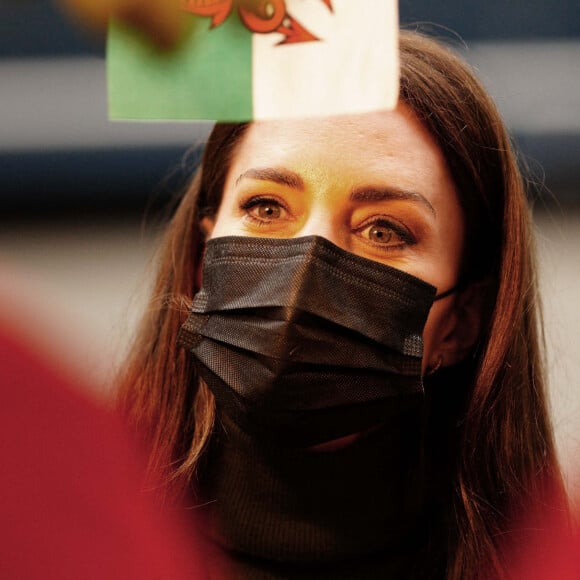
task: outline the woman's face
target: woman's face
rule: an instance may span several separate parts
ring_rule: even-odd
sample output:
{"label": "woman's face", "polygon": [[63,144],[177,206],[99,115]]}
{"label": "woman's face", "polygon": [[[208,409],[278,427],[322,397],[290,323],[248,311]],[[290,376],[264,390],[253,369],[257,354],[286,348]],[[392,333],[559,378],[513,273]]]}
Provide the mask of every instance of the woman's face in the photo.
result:
{"label": "woman's face", "polygon": [[[310,235],[322,236],[347,251],[403,270],[434,285],[440,293],[454,286],[458,281],[464,234],[464,223],[455,188],[443,157],[430,135],[407,106],[401,104],[396,111],[315,120],[258,122],[251,125],[237,149],[226,179],[221,205],[214,221],[206,224],[212,237],[235,235],[256,237],[289,238]],[[424,370],[442,357],[445,365],[454,362],[449,341],[456,325],[456,297],[452,295],[433,304],[424,332],[425,349],[423,363]]]}

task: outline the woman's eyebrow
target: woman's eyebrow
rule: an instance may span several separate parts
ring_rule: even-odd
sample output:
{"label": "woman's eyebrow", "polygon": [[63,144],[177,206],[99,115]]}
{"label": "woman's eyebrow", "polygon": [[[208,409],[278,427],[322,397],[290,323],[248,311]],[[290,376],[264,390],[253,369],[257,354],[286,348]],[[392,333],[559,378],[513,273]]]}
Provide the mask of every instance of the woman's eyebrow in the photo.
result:
{"label": "woman's eyebrow", "polygon": [[429,209],[432,214],[436,217],[436,210],[425,196],[417,192],[402,189],[394,187],[384,187],[370,187],[354,188],[351,192],[350,197],[351,201],[363,202],[367,201],[375,202],[393,200],[406,200],[420,203]]}
{"label": "woman's eyebrow", "polygon": [[300,191],[304,191],[305,187],[304,181],[300,175],[290,170],[283,168],[269,168],[252,168],[239,175],[235,183],[236,188],[242,179],[247,178],[258,180],[269,181],[295,189]]}

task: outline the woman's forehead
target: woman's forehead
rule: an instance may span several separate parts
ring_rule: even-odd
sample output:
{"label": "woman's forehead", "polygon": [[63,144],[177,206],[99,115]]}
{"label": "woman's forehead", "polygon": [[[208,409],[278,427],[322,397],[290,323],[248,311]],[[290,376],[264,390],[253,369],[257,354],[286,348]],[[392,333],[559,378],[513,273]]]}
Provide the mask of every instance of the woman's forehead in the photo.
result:
{"label": "woman's forehead", "polygon": [[347,145],[353,141],[365,140],[371,137],[380,141],[394,140],[401,131],[410,132],[415,129],[417,133],[426,132],[420,124],[412,110],[402,103],[393,111],[379,111],[360,114],[323,117],[306,119],[277,120],[257,121],[250,126],[249,133],[262,139],[269,135],[273,139],[283,136],[287,139],[298,138],[304,136],[323,141],[329,141],[337,145]]}
{"label": "woman's forehead", "polygon": [[343,178],[357,182],[374,181],[393,181],[404,187],[412,188],[420,186],[435,191],[454,189],[443,155],[427,130],[419,121],[411,109],[405,105],[401,105],[394,111],[375,112],[359,115],[298,120],[264,121],[253,123],[236,149],[227,182],[232,183],[249,170],[260,168],[283,167],[300,173],[305,177],[331,173],[338,179]]}

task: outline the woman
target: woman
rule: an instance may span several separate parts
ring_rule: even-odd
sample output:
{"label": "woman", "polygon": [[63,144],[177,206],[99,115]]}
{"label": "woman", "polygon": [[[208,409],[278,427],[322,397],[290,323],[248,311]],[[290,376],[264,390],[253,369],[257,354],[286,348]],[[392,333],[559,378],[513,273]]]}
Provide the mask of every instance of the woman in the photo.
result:
{"label": "woman", "polygon": [[202,164],[173,219],[164,244],[154,296],[123,376],[120,400],[127,417],[146,436],[152,472],[164,471],[176,493],[195,493],[198,504],[206,503],[206,534],[223,555],[229,576],[247,578],[500,577],[505,570],[504,549],[516,535],[509,521],[526,505],[563,507],[564,496],[546,407],[529,218],[522,180],[507,135],[495,107],[467,66],[439,44],[414,32],[401,33],[401,103],[395,112],[303,122],[216,126],[209,140]]}

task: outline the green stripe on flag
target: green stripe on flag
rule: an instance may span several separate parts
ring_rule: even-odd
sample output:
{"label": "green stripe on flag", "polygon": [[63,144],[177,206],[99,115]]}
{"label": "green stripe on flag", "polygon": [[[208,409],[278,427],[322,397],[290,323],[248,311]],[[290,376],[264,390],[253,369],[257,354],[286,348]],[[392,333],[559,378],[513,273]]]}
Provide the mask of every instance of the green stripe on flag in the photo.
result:
{"label": "green stripe on flag", "polygon": [[[237,17],[230,17],[220,26],[210,30],[208,19],[203,18],[192,28],[192,32],[175,51],[163,52],[159,51],[131,29],[118,22],[111,22],[108,38],[108,73],[109,115],[111,119],[172,119],[247,120],[252,119],[252,36]],[[184,18],[196,18],[184,14]]]}

